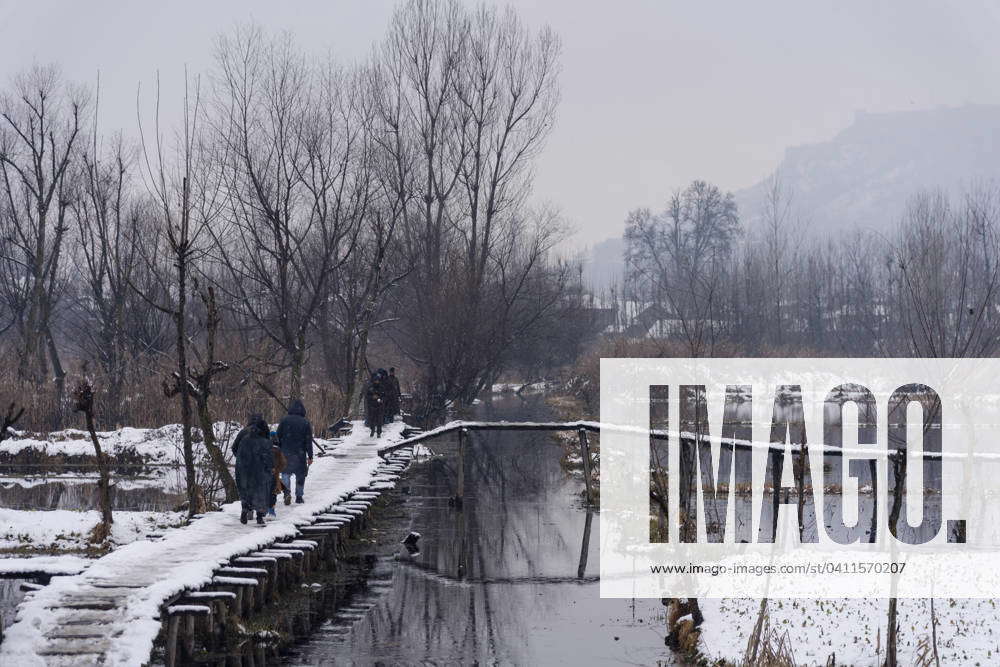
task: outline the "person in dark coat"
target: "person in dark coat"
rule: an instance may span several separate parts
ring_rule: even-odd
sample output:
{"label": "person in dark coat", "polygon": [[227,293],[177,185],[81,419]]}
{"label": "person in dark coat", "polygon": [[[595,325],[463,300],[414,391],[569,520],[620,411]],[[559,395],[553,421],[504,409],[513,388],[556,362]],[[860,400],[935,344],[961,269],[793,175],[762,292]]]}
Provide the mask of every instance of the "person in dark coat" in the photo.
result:
{"label": "person in dark coat", "polygon": [[280,448],[286,460],[286,465],[281,477],[284,488],[284,501],[287,506],[291,503],[291,476],[295,475],[295,495],[297,503],[304,503],[304,486],[309,466],[313,460],[313,432],[311,423],[306,419],[304,405],[297,399],[291,402],[287,415],[278,423],[277,436]]}
{"label": "person in dark coat", "polygon": [[237,436],[233,444],[233,449],[236,456],[236,481],[241,503],[241,523],[246,524],[249,517],[256,511],[256,520],[259,525],[266,523],[264,518],[270,504],[270,496],[272,480],[273,459],[268,425],[260,414],[253,414],[248,424]]}
{"label": "person in dark coat", "polygon": [[395,373],[395,367],[390,367],[386,380],[387,406],[386,410],[387,414],[387,422],[392,422],[400,412],[400,402],[401,390],[399,381]]}
{"label": "person in dark coat", "polygon": [[367,420],[370,430],[370,436],[381,437],[384,420],[386,402],[385,389],[383,385],[381,376],[377,373],[372,378],[370,385],[366,393],[366,412]]}

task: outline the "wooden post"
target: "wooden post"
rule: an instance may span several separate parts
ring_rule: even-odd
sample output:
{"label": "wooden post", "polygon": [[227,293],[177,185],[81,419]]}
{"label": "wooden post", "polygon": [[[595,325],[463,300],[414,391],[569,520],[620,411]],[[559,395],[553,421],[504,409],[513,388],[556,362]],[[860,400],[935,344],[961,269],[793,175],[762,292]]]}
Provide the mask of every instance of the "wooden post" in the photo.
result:
{"label": "wooden post", "polygon": [[465,479],[465,456],[467,445],[468,433],[468,429],[464,428],[459,430],[458,443],[457,481],[456,486],[456,506],[461,508],[464,501]]}
{"label": "wooden post", "polygon": [[193,660],[195,640],[195,615],[189,613],[184,615],[185,617],[184,644],[185,655],[187,660]]}
{"label": "wooden post", "polygon": [[588,437],[585,429],[581,428],[578,432],[586,491],[586,502],[588,506],[592,504],[593,500],[592,485],[591,460]]}
{"label": "wooden post", "polygon": [[592,526],[593,512],[588,509],[586,516],[578,570],[578,578],[582,580],[585,576],[589,553],[589,545]]}
{"label": "wooden post", "polygon": [[167,642],[166,651],[166,663],[167,667],[174,667],[178,665],[177,658],[177,641],[178,629],[180,618],[176,614],[170,616],[169,621]]}

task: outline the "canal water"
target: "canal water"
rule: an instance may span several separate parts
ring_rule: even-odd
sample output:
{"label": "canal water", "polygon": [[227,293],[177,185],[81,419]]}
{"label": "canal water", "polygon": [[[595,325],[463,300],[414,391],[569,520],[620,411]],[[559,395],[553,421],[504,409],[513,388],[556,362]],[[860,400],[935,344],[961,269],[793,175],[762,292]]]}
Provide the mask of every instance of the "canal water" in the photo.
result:
{"label": "canal water", "polygon": [[[546,665],[673,664],[665,644],[664,608],[658,600],[602,600],[599,595],[599,518],[582,504],[583,480],[569,476],[560,465],[562,447],[546,432],[474,432],[467,451],[465,501],[461,512],[448,501],[454,494],[457,441],[448,437],[428,445],[436,456],[413,467],[405,482],[408,529],[421,534],[414,553],[401,546],[396,553],[380,555],[369,572],[367,584],[306,640],[281,657],[282,665],[405,665],[495,664]],[[545,420],[553,418],[540,396],[507,398],[480,405],[474,418],[487,420]]]}

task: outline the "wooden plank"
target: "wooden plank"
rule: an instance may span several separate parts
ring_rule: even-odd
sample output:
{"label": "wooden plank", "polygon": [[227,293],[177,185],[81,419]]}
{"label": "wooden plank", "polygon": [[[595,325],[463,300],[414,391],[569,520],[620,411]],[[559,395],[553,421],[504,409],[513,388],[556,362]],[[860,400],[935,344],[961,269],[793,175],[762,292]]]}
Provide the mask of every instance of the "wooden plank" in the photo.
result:
{"label": "wooden plank", "polygon": [[105,624],[69,624],[71,625],[58,626],[44,635],[49,638],[65,638],[69,639],[78,638],[99,638],[108,636],[109,627]]}
{"label": "wooden plank", "polygon": [[[100,656],[105,653],[111,646],[110,640],[102,640],[71,638],[58,638],[46,643],[38,652],[41,655],[67,655],[80,657],[89,655]],[[81,660],[80,664],[88,664]]]}

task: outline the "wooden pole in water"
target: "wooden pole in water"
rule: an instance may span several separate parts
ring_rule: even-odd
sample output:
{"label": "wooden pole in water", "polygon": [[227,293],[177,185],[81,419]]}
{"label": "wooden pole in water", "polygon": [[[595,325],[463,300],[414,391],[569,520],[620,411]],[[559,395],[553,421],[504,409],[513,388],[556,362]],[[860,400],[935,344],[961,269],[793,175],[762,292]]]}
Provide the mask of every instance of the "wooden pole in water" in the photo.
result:
{"label": "wooden pole in water", "polygon": [[583,579],[585,575],[588,560],[589,550],[589,546],[593,516],[593,512],[588,509],[586,516],[578,570],[578,578]]}
{"label": "wooden pole in water", "polygon": [[588,438],[586,430],[582,428],[578,432],[579,441],[583,468],[583,472],[586,490],[586,501],[588,506],[592,504],[593,500],[591,466],[591,461]]}

